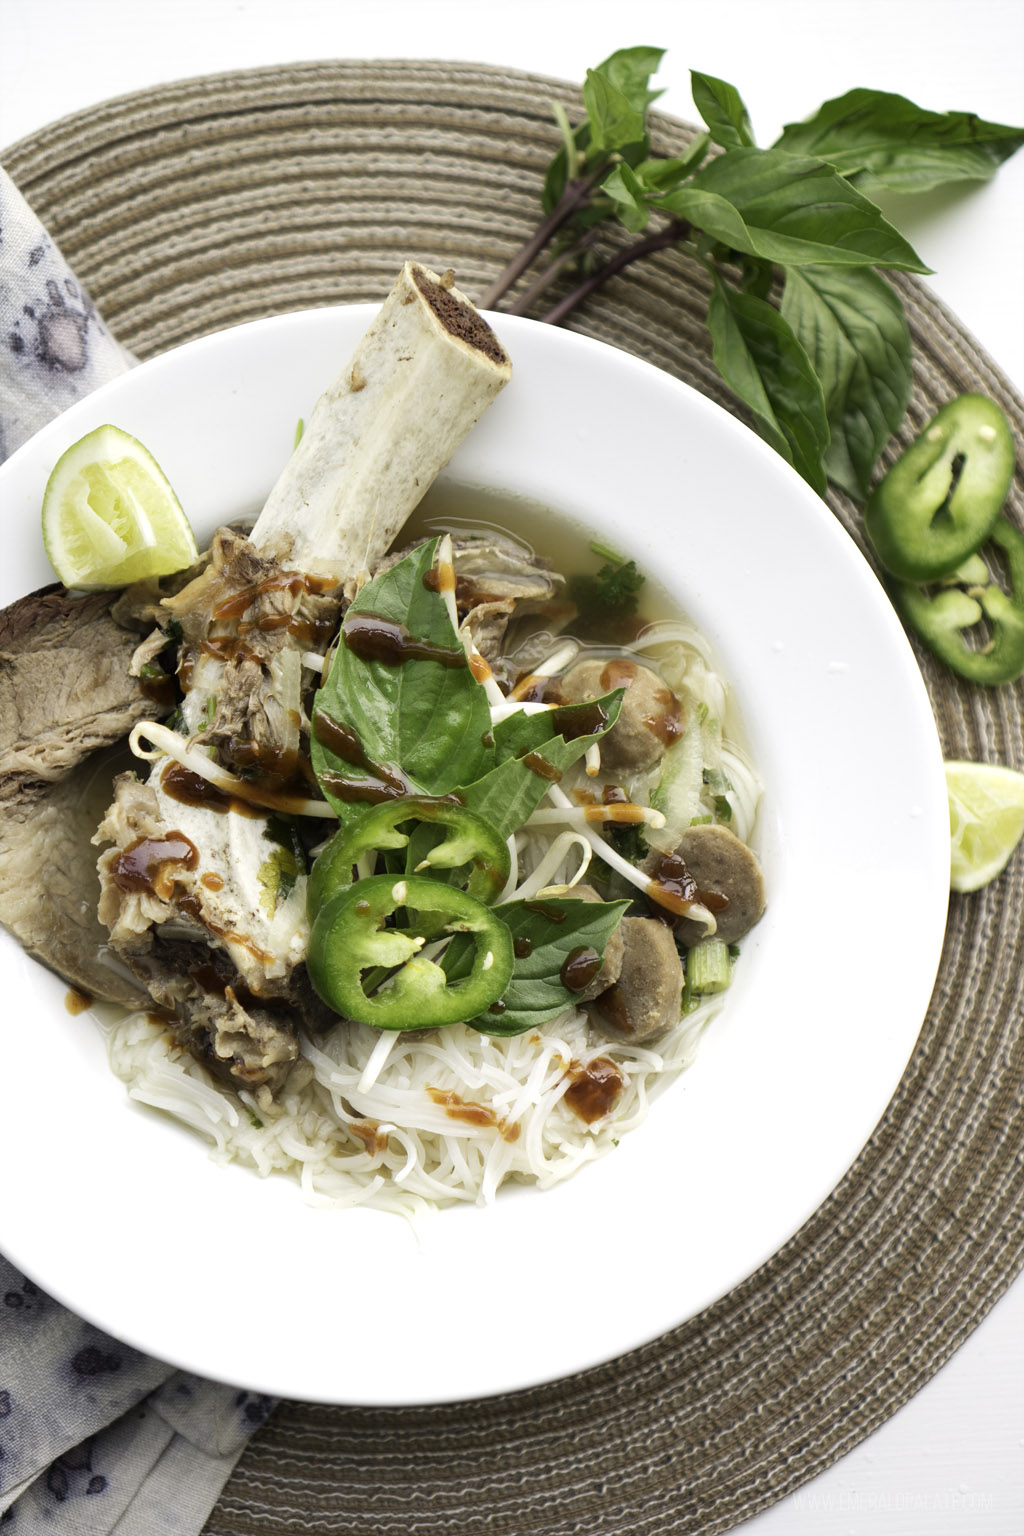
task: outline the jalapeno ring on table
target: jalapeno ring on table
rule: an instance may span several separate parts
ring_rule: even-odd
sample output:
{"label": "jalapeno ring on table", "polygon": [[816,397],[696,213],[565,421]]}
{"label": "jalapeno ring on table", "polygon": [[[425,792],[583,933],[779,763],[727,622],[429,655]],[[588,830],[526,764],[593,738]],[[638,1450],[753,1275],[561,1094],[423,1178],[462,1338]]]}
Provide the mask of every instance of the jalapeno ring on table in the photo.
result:
{"label": "jalapeno ring on table", "polygon": [[865,526],[881,563],[890,574],[904,581],[923,583],[948,577],[986,540],[996,522],[1008,492],[1014,471],[1014,445],[1008,424],[998,405],[984,396],[966,393],[942,407],[872,491],[865,509]]}
{"label": "jalapeno ring on table", "polygon": [[[931,595],[920,586],[907,582],[892,583],[892,597],[902,616],[941,660],[969,681],[992,687],[1015,680],[1024,672],[1024,536],[1004,518],[1000,518],[990,532],[990,540],[1003,554],[1008,572],[1009,594],[995,582],[945,586]],[[964,633],[983,620],[987,621],[991,633],[986,645],[970,646]]]}

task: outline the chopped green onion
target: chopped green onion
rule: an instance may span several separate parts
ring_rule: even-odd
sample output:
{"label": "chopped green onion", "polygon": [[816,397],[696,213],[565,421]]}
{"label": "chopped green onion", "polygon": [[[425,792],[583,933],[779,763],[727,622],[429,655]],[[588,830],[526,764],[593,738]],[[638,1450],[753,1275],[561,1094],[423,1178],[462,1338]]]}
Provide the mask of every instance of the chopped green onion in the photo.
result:
{"label": "chopped green onion", "polygon": [[703,994],[722,992],[730,985],[731,969],[728,945],[722,940],[710,937],[689,950],[687,961],[687,977],[693,992]]}

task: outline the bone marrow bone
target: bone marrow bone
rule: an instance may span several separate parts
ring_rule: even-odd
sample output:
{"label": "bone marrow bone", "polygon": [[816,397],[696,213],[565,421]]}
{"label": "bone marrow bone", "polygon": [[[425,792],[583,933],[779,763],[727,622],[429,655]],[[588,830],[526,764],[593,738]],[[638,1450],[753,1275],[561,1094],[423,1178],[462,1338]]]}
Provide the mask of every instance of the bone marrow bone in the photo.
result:
{"label": "bone marrow bone", "polygon": [[422,267],[413,265],[411,269],[415,285],[436,315],[442,326],[454,337],[479,350],[493,362],[501,367],[510,367],[508,357],[490,326],[468,300],[455,289],[451,270],[437,280]]}
{"label": "bone marrow bone", "polygon": [[462,440],[511,376],[511,365],[497,338],[466,296],[429,269],[407,262],[378,314],[338,378],[316,404],[301,439],[273,489],[253,529],[252,542],[262,552],[303,571],[332,575],[351,591],[360,573],[374,567]]}

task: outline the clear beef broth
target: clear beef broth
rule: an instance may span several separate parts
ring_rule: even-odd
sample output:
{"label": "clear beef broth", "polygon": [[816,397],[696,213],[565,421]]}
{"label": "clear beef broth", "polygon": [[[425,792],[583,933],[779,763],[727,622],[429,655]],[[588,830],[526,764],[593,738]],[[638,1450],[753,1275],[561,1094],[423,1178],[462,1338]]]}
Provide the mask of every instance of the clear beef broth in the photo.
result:
{"label": "clear beef broth", "polygon": [[[432,486],[408,521],[401,541],[403,545],[444,532],[460,535],[495,533],[518,542],[529,557],[539,557],[571,582],[573,577],[593,577],[607,562],[607,556],[594,551],[595,532],[582,523],[546,504],[506,493],[442,480]],[[691,618],[651,570],[638,560],[637,565],[643,579],[634,616],[626,632],[587,633],[582,649],[599,654],[630,648],[630,640],[652,626],[692,624]],[[509,635],[508,647],[517,669],[524,672],[548,656],[560,636],[577,637],[572,617],[561,614],[549,625],[538,615],[517,620]],[[744,749],[749,744],[731,688],[727,694],[723,725],[726,735]],[[600,540],[601,545],[625,560],[631,558],[630,551],[611,538]],[[657,669],[660,652],[656,646],[647,645],[643,660]],[[711,658],[713,669],[723,675],[715,657]]]}

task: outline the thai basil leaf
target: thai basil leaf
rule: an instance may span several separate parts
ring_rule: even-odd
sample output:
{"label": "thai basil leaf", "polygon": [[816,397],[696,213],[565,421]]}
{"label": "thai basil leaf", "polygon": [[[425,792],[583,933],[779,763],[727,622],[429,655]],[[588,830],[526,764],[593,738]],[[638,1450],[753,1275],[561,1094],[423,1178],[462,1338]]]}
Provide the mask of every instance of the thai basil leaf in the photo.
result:
{"label": "thai basil leaf", "polygon": [[691,85],[694,102],[716,143],[725,148],[754,147],[755,141],[748,112],[736,88],[721,79],[691,70]]}
{"label": "thai basil leaf", "polygon": [[829,478],[855,499],[865,499],[875,465],[885,443],[901,424],[911,392],[911,341],[902,302],[884,278],[869,269],[805,268],[787,270],[780,311],[808,356],[822,384],[831,436],[824,463]]}
{"label": "thai basil leaf", "polygon": [[694,138],[686,152],[682,156],[670,157],[656,157],[639,162],[633,168],[645,191],[650,196],[663,195],[680,184],[691,174],[704,158],[711,140],[709,133],[701,133]]}
{"label": "thai basil leaf", "polygon": [[822,460],[830,440],[822,388],[805,352],[785,320],[771,304],[753,294],[733,291],[716,276],[708,308],[708,324],[712,339],[714,363],[725,382],[751,410],[759,433],[822,495],[828,487]]}
{"label": "thai basil leaf", "polygon": [[[587,117],[574,129],[570,128],[563,109],[558,108],[555,114],[563,133],[563,146],[553,157],[547,169],[542,196],[543,211],[550,214],[566,190],[572,158],[572,175],[590,171],[608,161],[611,154],[619,154],[631,165],[643,159],[648,151],[645,125],[646,107],[662,93],[649,88],[649,77],[657,68],[665,50],[640,47],[616,52],[589,74],[583,93]],[[587,221],[578,212],[571,222],[576,229],[607,217],[607,204]]]}
{"label": "thai basil leaf", "polygon": [[[556,782],[616,721],[622,695],[621,689],[594,702],[532,714],[517,711],[494,727],[494,768],[474,782],[459,786],[458,792],[467,807],[492,825],[503,838],[512,834],[538,806],[552,782]],[[597,730],[582,730],[598,710],[606,720]]]}
{"label": "thai basil leaf", "polygon": [[[767,299],[772,290],[774,279],[774,270],[771,263],[747,256],[740,258],[740,269],[739,274],[741,291]],[[841,269],[845,270],[861,270],[859,269]]]}
{"label": "thai basil leaf", "polygon": [[659,199],[657,205],[738,251],[784,265],[824,264],[850,266],[871,265],[920,272],[928,271],[912,248],[874,205],[831,167],[820,161],[772,149],[735,148],[706,162],[687,185]]}
{"label": "thai basil leaf", "polygon": [[629,232],[636,233],[643,229],[649,222],[651,211],[643,183],[634,171],[625,163],[618,163],[601,183],[601,191],[613,201],[618,219]]}
{"label": "thai basil leaf", "polygon": [[938,113],[926,110],[900,95],[860,88],[825,102],[809,120],[786,125],[775,147],[791,153],[817,156],[835,166],[845,177],[865,176],[884,187],[903,193],[924,191],[953,181],[990,179],[1002,163],[1024,143],[1024,129],[986,122],[967,112]]}
{"label": "thai basil leaf", "polygon": [[[513,901],[490,909],[509,928],[515,945],[516,957],[511,981],[500,1000],[500,1011],[489,1011],[471,1021],[472,1027],[491,1036],[512,1036],[544,1024],[576,1003],[578,995],[564,985],[561,971],[575,950],[590,948],[602,957],[608,941],[630,904],[627,900],[601,904],[570,897],[541,900]],[[448,950],[442,965],[450,978],[457,979],[460,967],[471,957],[472,945],[458,935]]]}
{"label": "thai basil leaf", "polygon": [[616,51],[597,67],[595,72],[605,77],[612,86],[627,99],[636,111],[644,114],[648,106],[663,93],[660,89],[652,90],[649,85],[650,76],[656,72],[665,53],[664,49],[642,46]]}
{"label": "thai basil leaf", "polygon": [[397,664],[362,657],[344,641],[362,615],[375,615],[422,645],[455,655],[463,649],[442,596],[423,581],[433,564],[438,540],[419,547],[364,587],[348,609],[327,680],[315,696],[314,707],[354,734],[363,763],[343,760],[313,734],[312,763],[328,798],[342,814],[352,807],[331,793],[329,774],[364,781],[380,777],[375,768],[399,773],[414,793],[440,794],[482,775],[489,768],[490,712],[485,692],[466,664],[449,665],[409,653]]}
{"label": "thai basil leaf", "polygon": [[639,108],[600,71],[588,70],[583,87],[583,98],[590,126],[590,140],[593,147],[606,152],[616,152],[624,146],[639,144],[645,140],[644,111]]}

